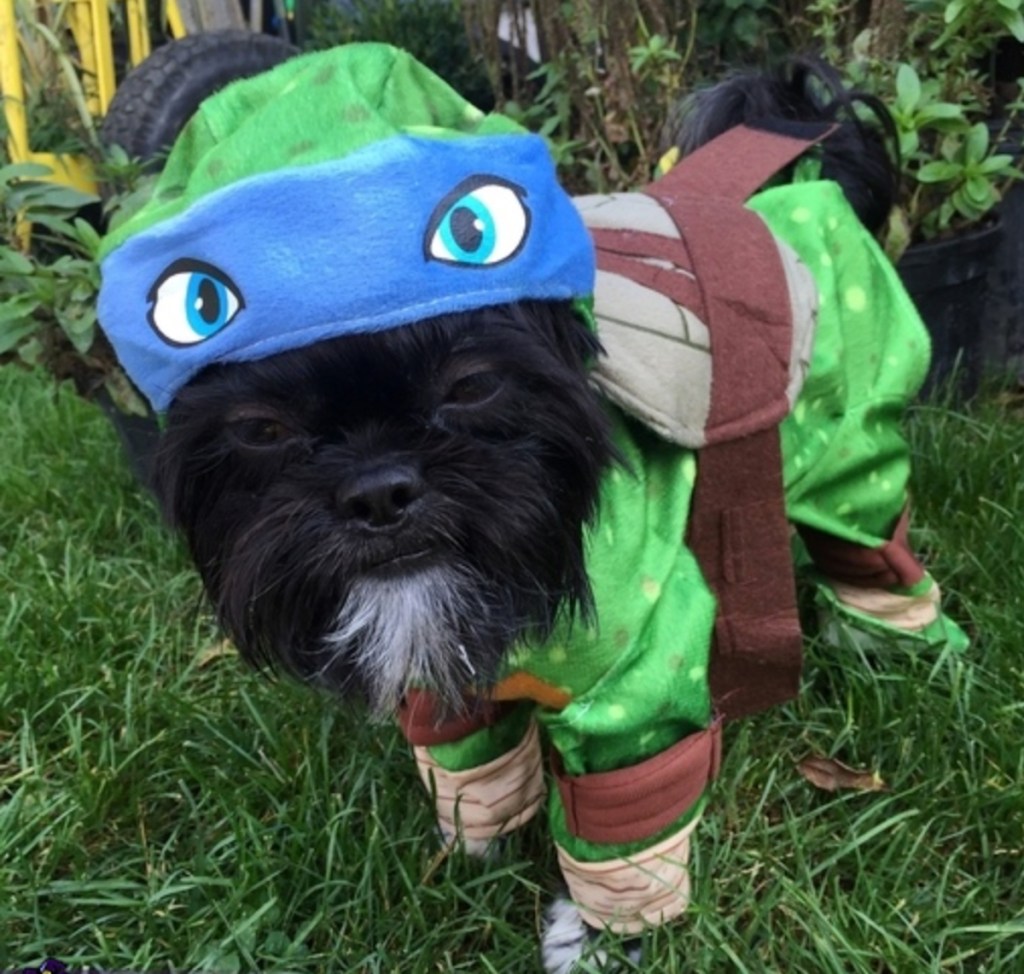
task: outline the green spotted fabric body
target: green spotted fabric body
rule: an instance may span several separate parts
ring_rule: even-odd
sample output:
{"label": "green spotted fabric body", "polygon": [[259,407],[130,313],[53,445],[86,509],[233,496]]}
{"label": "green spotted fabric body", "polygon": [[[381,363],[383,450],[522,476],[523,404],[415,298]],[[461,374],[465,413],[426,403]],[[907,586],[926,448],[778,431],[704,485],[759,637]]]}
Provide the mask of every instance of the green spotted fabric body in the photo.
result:
{"label": "green spotted fabric body", "polygon": [[[587,561],[598,609],[595,624],[564,624],[545,645],[520,647],[507,662],[506,671],[528,673],[565,694],[569,701],[562,710],[526,703],[502,726],[477,731],[466,740],[429,749],[442,765],[456,771],[492,759],[516,743],[532,709],[570,775],[624,768],[657,754],[709,723],[712,707],[706,674],[716,603],[684,538],[700,454],[664,440],[609,404],[624,464],[609,472],[603,485],[598,516],[587,537]],[[910,454],[899,427],[903,412],[922,384],[931,354],[927,332],[887,258],[852,213],[838,185],[820,180],[765,189],[748,203],[810,269],[818,289],[819,317],[809,372],[793,411],[780,426],[788,518],[871,548],[886,542],[907,501]],[[599,861],[629,854],[633,847],[594,845],[569,834],[556,790],[550,797],[550,819],[555,839],[577,859]],[[703,799],[663,834],[679,829],[701,810]],[[662,381],[686,381],[686,376],[659,377]]]}

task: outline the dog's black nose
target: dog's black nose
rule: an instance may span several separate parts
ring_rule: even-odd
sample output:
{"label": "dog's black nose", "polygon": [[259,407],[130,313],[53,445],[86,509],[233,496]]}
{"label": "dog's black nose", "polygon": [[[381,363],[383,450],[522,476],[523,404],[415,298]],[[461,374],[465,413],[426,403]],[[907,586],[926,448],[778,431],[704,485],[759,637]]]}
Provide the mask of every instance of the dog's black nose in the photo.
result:
{"label": "dog's black nose", "polygon": [[342,515],[349,520],[362,522],[372,527],[382,527],[396,524],[401,521],[410,506],[424,493],[424,482],[418,470],[414,466],[399,464],[388,464],[374,467],[361,471],[340,487],[337,493],[337,502]]}

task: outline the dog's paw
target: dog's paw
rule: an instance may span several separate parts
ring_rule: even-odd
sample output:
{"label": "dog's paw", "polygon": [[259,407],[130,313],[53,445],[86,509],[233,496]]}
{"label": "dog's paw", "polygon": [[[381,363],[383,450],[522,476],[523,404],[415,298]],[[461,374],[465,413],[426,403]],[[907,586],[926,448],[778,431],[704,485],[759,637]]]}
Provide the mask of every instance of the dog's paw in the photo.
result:
{"label": "dog's paw", "polygon": [[594,947],[599,934],[583,921],[576,906],[565,897],[558,897],[547,910],[541,944],[542,963],[546,974],[585,974],[591,972],[610,974],[636,968],[641,959],[640,939],[636,938],[623,942],[622,951],[630,966],[625,968],[617,959],[610,958],[606,951]]}

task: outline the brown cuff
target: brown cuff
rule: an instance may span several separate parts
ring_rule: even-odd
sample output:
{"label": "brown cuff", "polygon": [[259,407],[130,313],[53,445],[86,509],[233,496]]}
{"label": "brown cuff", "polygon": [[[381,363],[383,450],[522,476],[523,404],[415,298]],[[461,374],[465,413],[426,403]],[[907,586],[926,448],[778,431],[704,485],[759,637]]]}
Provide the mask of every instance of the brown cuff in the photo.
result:
{"label": "brown cuff", "polygon": [[926,571],[910,549],[908,534],[909,530],[909,508],[905,508],[895,526],[890,540],[877,548],[871,548],[841,539],[825,532],[803,525],[798,525],[798,531],[817,569],[830,578],[850,585],[867,588],[911,587],[921,581]]}
{"label": "brown cuff", "polygon": [[575,776],[565,774],[556,755],[551,758],[569,833],[586,841],[608,844],[628,843],[652,837],[676,821],[699,799],[709,782],[717,776],[721,754],[721,718],[717,717],[708,729],[690,735],[666,750],[636,765],[618,770]]}
{"label": "brown cuff", "polygon": [[518,705],[514,702],[495,702],[476,697],[465,697],[463,711],[453,714],[445,714],[436,695],[428,690],[409,690],[398,707],[397,719],[402,732],[411,745],[423,747],[449,743],[460,740],[480,729],[494,725]]}

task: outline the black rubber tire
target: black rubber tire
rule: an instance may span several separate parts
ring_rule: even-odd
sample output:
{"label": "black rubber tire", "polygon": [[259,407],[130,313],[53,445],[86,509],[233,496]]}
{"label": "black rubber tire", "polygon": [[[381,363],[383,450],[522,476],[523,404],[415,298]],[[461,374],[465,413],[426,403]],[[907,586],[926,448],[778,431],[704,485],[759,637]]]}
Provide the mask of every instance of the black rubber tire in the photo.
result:
{"label": "black rubber tire", "polygon": [[100,135],[105,145],[120,145],[129,156],[148,161],[160,156],[165,152],[204,99],[232,81],[258,74],[275,66],[297,53],[297,49],[283,39],[243,30],[222,30],[192,35],[163,44],[128,74],[115,93],[101,126]]}

